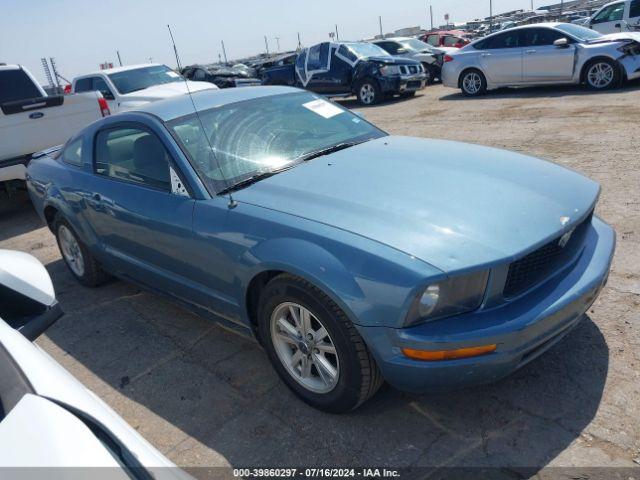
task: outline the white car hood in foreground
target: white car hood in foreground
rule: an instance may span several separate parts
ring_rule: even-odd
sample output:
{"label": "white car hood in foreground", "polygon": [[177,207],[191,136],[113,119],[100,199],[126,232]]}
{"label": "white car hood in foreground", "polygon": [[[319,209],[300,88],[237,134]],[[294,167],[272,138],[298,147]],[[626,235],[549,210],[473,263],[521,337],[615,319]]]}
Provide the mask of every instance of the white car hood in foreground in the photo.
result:
{"label": "white car hood in foreground", "polygon": [[143,90],[136,91],[128,94],[124,94],[120,96],[120,102],[122,105],[136,102],[150,102],[186,94],[190,91],[192,93],[202,90],[213,89],[219,89],[216,85],[206,82],[196,82],[187,80],[187,81],[176,82],[152,86]]}
{"label": "white car hood in foreground", "polygon": [[607,34],[602,37],[589,43],[600,43],[604,41],[621,41],[630,40],[635,41],[640,43],[640,32],[619,32],[617,33]]}
{"label": "white car hood in foreground", "polygon": [[100,425],[122,444],[146,468],[152,469],[158,477],[174,479],[191,478],[160,453],[98,397],[86,388],[48,355],[0,319],[0,343],[26,377],[34,392],[23,397],[0,423],[0,467],[81,466],[117,466],[115,460],[98,439],[78,416],[69,410],[75,410]]}

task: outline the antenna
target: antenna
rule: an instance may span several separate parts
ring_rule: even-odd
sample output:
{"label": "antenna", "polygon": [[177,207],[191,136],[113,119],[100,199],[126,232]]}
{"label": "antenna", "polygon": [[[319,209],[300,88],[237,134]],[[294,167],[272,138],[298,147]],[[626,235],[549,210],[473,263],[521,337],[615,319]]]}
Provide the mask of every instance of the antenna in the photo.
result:
{"label": "antenna", "polygon": [[[209,147],[211,155],[214,157],[221,175],[226,184],[228,184],[221,167],[215,156],[213,147],[207,134],[205,128],[194,101],[186,77],[183,77],[187,91],[197,119],[201,127],[202,132]],[[180,69],[180,63],[177,48],[169,25],[167,25],[170,34],[173,47],[178,65]],[[232,209],[237,206],[237,202],[233,198],[232,193],[228,192],[229,201],[228,208]]]}
{"label": "antenna", "polygon": [[172,32],[170,26],[171,25],[167,25],[170,35],[176,59],[177,65],[178,70],[182,71],[182,68],[178,53]]}

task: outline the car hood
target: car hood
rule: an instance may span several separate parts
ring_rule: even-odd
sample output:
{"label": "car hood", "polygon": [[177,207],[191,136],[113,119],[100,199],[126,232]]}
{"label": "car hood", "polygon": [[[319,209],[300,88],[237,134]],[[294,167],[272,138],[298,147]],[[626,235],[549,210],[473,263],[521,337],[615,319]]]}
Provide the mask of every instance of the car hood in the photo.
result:
{"label": "car hood", "polygon": [[397,56],[381,56],[379,57],[373,56],[371,57],[367,57],[367,60],[382,63],[388,64],[405,65],[415,65],[420,63],[415,60],[409,58],[405,58]]}
{"label": "car hood", "polygon": [[366,237],[416,257],[445,272],[449,272],[511,260],[571,228],[593,208],[599,193],[599,184],[581,175],[549,162],[508,151],[455,142],[390,136],[370,141],[308,162],[254,184],[234,194],[236,200],[306,218]]}
{"label": "car hood", "polygon": [[143,90],[136,91],[128,94],[122,95],[122,100],[126,102],[136,101],[135,102],[145,101],[149,102],[186,94],[190,91],[191,93],[202,90],[211,89],[218,89],[216,85],[206,82],[187,81],[185,82],[176,82],[152,86]]}
{"label": "car hood", "polygon": [[594,44],[607,42],[628,41],[635,41],[640,43],[640,33],[636,32],[619,32],[605,35],[588,43]]}

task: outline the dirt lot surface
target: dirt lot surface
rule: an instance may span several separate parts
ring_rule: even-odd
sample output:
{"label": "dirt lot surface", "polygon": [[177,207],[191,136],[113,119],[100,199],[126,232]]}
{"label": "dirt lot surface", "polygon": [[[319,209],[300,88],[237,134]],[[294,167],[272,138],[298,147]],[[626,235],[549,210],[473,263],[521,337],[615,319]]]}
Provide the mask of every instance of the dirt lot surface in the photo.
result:
{"label": "dirt lot surface", "polygon": [[451,139],[505,148],[540,156],[584,173],[602,184],[602,194],[597,213],[617,229],[618,245],[610,281],[579,327],[543,356],[498,384],[446,394],[410,397],[387,387],[355,413],[337,416],[317,412],[296,399],[277,378],[261,348],[130,284],[117,281],[95,290],[79,286],[64,267],[52,234],[42,226],[25,196],[12,199],[0,213],[0,247],[31,252],[47,265],[66,315],[37,343],[141,432],[154,445],[180,466],[372,465],[449,467],[454,466],[503,467],[502,473],[513,479],[526,466],[542,477],[554,466],[606,467],[638,467],[640,453],[640,84],[608,93],[594,94],[575,88],[500,91],[479,99],[466,99],[453,90],[434,85],[416,97],[361,110],[367,118],[393,134]]}

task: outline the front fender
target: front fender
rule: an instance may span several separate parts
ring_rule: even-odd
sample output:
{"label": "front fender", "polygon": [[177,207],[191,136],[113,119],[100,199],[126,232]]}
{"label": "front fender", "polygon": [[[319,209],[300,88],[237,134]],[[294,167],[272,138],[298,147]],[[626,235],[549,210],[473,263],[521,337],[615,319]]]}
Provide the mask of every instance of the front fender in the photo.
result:
{"label": "front fender", "polygon": [[[244,254],[243,262],[249,266],[244,277],[240,279],[241,288],[246,297],[247,290],[252,279],[260,273],[271,270],[279,270],[295,275],[308,281],[320,289],[334,301],[354,323],[358,323],[355,306],[364,302],[365,296],[355,279],[343,263],[328,251],[317,245],[305,240],[293,238],[278,238],[265,241],[255,246]],[[250,318],[244,304],[242,314],[245,319]]]}

